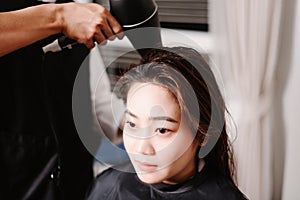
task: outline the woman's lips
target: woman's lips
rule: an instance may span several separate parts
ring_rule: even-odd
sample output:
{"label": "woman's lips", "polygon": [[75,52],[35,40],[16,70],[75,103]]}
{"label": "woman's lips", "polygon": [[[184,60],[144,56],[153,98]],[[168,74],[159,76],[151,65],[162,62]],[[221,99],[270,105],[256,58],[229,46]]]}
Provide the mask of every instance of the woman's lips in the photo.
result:
{"label": "woman's lips", "polygon": [[137,166],[141,171],[148,172],[152,172],[156,170],[158,166],[158,165],[151,164],[149,163],[143,162],[136,160],[135,161],[135,162]]}

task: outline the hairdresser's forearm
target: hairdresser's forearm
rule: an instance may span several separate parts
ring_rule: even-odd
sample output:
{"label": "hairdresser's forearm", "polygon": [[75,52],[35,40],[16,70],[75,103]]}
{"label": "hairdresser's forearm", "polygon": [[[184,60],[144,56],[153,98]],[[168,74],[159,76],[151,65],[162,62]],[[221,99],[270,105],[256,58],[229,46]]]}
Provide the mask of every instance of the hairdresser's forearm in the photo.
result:
{"label": "hairdresser's forearm", "polygon": [[75,40],[79,43],[84,44],[89,48],[94,48],[95,42],[100,43],[104,42],[107,38],[111,38],[115,35],[121,37],[122,27],[111,14],[109,11],[99,4],[93,3],[82,4],[80,3],[67,3],[65,4],[49,4],[27,8],[22,10],[4,13],[0,13],[0,56],[1,56],[44,38],[50,35],[62,32],[64,34],[68,37]]}
{"label": "hairdresser's forearm", "polygon": [[62,21],[61,12],[62,6],[58,4],[46,4],[48,5],[43,5],[31,7],[24,9],[10,12],[0,13],[0,56],[2,56],[13,51],[28,45],[44,38],[51,35],[58,33],[62,31]]}

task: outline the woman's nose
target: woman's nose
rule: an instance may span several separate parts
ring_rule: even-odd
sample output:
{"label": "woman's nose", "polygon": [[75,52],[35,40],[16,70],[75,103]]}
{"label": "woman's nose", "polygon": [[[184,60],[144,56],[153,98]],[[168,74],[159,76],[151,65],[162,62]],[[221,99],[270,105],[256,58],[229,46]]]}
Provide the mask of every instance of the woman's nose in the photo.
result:
{"label": "woman's nose", "polygon": [[150,138],[145,138],[141,139],[138,139],[136,146],[137,144],[137,153],[145,155],[155,155],[155,150],[154,146],[153,146]]}

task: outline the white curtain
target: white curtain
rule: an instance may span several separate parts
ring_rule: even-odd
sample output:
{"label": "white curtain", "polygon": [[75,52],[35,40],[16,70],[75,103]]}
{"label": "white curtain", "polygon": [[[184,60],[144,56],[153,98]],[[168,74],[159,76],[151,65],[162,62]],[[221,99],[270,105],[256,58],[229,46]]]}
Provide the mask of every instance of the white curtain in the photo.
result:
{"label": "white curtain", "polygon": [[268,121],[268,116],[273,98],[274,76],[276,68],[282,6],[282,0],[211,0],[210,13],[210,25],[212,33],[215,37],[215,43],[213,55],[214,60],[219,67],[224,76],[224,82],[226,94],[226,100],[228,101],[230,110],[237,127],[237,138],[234,140],[233,145],[236,157],[238,185],[241,190],[249,199],[258,200],[266,200],[274,198],[272,195],[272,169],[271,138],[270,125]]}

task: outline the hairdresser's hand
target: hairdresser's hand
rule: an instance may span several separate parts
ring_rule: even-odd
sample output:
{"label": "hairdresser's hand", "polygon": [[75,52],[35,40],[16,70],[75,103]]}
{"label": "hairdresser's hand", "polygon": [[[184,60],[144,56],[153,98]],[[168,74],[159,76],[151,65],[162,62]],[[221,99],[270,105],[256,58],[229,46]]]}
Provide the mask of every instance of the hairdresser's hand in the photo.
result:
{"label": "hairdresser's hand", "polygon": [[109,11],[102,6],[98,4],[90,3],[86,4],[74,3],[68,3],[66,4],[62,4],[61,14],[62,20],[62,32],[70,38],[75,39],[79,43],[85,44],[89,48],[93,48],[96,44],[93,42],[101,43],[106,41],[106,39],[115,39],[114,35],[118,34],[122,32],[122,28],[115,18],[111,15]]}

